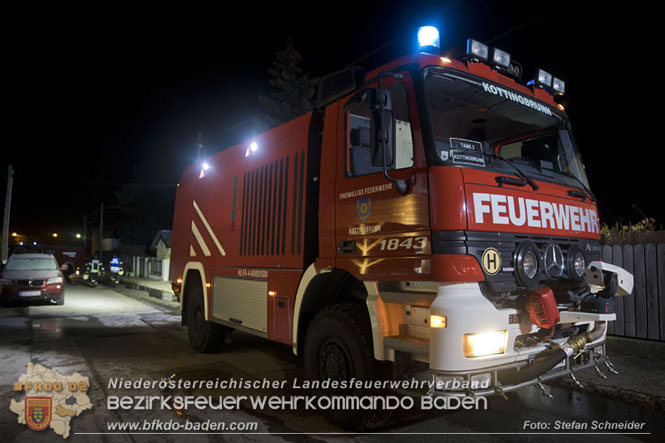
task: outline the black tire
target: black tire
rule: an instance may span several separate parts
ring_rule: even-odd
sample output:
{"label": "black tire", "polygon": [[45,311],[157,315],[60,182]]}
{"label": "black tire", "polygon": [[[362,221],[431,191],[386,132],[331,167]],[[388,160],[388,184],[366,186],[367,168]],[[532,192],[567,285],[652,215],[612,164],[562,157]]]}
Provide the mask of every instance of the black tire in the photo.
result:
{"label": "black tire", "polygon": [[193,349],[200,353],[211,353],[219,351],[223,347],[226,337],[227,328],[213,322],[205,321],[205,314],[202,290],[199,288],[189,291],[187,299],[187,326],[189,341]]}
{"label": "black tire", "polygon": [[65,292],[63,291],[60,298],[57,300],[55,304],[58,305],[64,305],[65,301]]}
{"label": "black tire", "polygon": [[[360,304],[350,303],[344,303],[327,307],[317,313],[309,326],[305,342],[304,352],[305,374],[311,380],[322,380],[329,379],[342,381],[351,379],[362,380],[370,380],[374,378],[376,371],[376,361],[373,357],[373,346],[370,320],[366,307]],[[330,391],[335,394],[350,393],[352,389]]]}

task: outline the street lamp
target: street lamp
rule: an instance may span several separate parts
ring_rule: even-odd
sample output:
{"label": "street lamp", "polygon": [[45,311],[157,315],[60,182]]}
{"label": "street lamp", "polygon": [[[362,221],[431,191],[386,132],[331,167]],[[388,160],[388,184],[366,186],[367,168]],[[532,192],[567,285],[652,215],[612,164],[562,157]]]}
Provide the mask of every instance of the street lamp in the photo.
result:
{"label": "street lamp", "polygon": [[58,234],[56,233],[54,233],[51,235],[55,238],[59,237],[58,236]]}

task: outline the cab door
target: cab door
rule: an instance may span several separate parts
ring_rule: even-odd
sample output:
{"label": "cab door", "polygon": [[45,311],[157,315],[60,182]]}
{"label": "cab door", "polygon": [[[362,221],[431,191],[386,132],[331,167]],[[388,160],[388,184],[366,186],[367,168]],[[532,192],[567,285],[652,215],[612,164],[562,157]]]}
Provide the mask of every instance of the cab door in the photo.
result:
{"label": "cab door", "polygon": [[390,123],[387,127],[386,162],[388,173],[392,178],[405,180],[408,185],[406,194],[399,193],[394,183],[384,176],[382,164],[383,156],[375,132],[377,85],[371,85],[341,101],[338,112],[337,162],[335,186],[335,238],[337,248],[335,266],[343,268],[365,280],[401,280],[407,275],[414,280],[426,279],[429,272],[430,239],[427,168],[412,79],[408,71],[397,71],[405,77],[398,81],[393,76],[383,80],[382,85]]}

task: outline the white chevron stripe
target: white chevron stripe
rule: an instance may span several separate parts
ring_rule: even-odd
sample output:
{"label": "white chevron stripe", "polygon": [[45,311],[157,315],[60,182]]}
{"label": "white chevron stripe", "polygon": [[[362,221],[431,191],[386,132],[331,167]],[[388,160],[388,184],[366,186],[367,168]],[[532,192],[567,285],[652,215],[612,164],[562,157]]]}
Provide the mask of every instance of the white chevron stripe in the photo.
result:
{"label": "white chevron stripe", "polygon": [[223,256],[227,255],[226,254],[219,241],[215,235],[208,222],[197,204],[195,200],[192,200],[193,206],[201,220],[208,233],[213,240],[219,252]]}
{"label": "white chevron stripe", "polygon": [[190,245],[189,253],[190,257],[195,257],[196,255],[196,253],[193,247],[194,246],[190,244],[189,247]]}
{"label": "white chevron stripe", "polygon": [[195,220],[192,220],[191,225],[191,229],[194,236],[199,246],[203,252],[205,256],[209,256],[212,254],[211,253],[207,245],[204,241],[199,230],[194,221]]}

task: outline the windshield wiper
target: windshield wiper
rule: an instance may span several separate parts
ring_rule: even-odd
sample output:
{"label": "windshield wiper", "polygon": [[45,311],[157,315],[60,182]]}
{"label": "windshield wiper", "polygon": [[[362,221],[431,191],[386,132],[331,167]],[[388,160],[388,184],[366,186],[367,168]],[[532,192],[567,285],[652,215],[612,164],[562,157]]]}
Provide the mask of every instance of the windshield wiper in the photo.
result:
{"label": "windshield wiper", "polygon": [[[572,178],[579,183],[586,193],[588,197],[591,201],[596,202],[597,200],[595,196],[591,191],[580,179],[570,172],[566,171],[555,171],[561,174]],[[572,196],[581,196],[575,193],[581,191],[568,190],[568,194]]]}
{"label": "windshield wiper", "polygon": [[529,184],[534,191],[538,190],[539,186],[522,171],[514,164],[508,160],[494,153],[488,154],[494,159],[501,160],[503,161],[512,167],[522,179],[524,179],[527,184]]}

